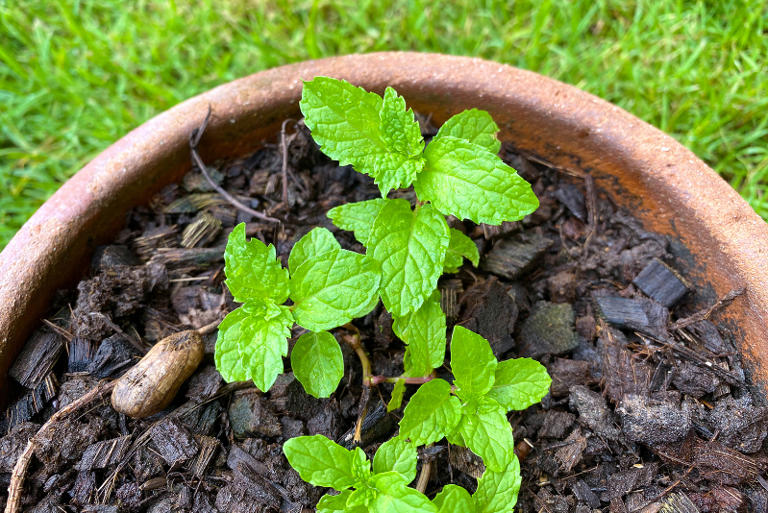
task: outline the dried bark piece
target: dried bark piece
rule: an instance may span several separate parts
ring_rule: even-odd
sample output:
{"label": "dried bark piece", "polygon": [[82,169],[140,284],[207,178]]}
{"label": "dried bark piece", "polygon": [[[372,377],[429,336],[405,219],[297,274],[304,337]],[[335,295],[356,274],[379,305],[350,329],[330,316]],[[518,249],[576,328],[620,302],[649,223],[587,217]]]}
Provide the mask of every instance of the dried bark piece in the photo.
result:
{"label": "dried bark piece", "polygon": [[6,411],[5,425],[8,430],[12,429],[16,426],[33,418],[57,394],[58,386],[54,373],[50,372],[40,384],[34,389],[28,392],[8,407]]}
{"label": "dried bark piece", "polygon": [[692,415],[690,410],[686,405],[682,407],[667,400],[656,400],[634,394],[627,394],[616,409],[622,423],[622,431],[628,439],[650,445],[668,443],[683,440],[692,427]]}
{"label": "dried bark piece", "polygon": [[165,462],[172,467],[193,457],[198,453],[199,448],[195,439],[183,425],[177,419],[167,418],[152,428],[150,436],[155,447]]}
{"label": "dried bark piece", "polygon": [[608,409],[605,400],[602,395],[592,391],[585,386],[577,385],[570,388],[569,406],[579,412],[579,422],[588,427],[597,434],[602,436],[610,440],[618,440],[620,432],[618,428],[614,425],[612,412]]}
{"label": "dried bark piece", "polygon": [[523,234],[518,238],[505,239],[498,242],[487,254],[481,263],[481,269],[511,280],[515,280],[529,270],[532,266],[552,245],[553,241],[543,235],[537,230],[531,230]]}
{"label": "dried bark piece", "polygon": [[68,349],[68,372],[72,373],[77,372],[85,372],[95,357],[97,350],[97,345],[94,341],[87,339],[76,337],[69,342]]}
{"label": "dried bark piece", "polygon": [[545,354],[563,354],[576,348],[580,342],[574,327],[574,316],[573,307],[567,303],[556,304],[545,301],[539,301],[532,308],[531,314],[523,323],[517,338],[521,355],[539,358]]}
{"label": "dried bark piece", "polygon": [[688,497],[685,493],[680,492],[671,494],[665,499],[659,513],[700,513],[700,511]]}
{"label": "dried bark piece", "polygon": [[28,341],[7,373],[23,386],[30,389],[36,388],[46,377],[51,371],[57,362],[64,346],[62,338],[57,334],[42,330],[37,330]]}
{"label": "dried bark piece", "polygon": [[95,377],[100,378],[110,377],[132,363],[134,358],[139,356],[139,352],[120,334],[115,334],[102,341],[91,363],[87,366],[87,371]]}
{"label": "dried bark piece", "polygon": [[632,283],[636,286],[649,297],[664,306],[668,308],[677,303],[690,288],[687,283],[677,272],[660,260],[655,258],[635,277]]}
{"label": "dried bark piece", "polygon": [[565,473],[569,473],[581,460],[584,452],[587,446],[587,440],[582,434],[581,429],[577,426],[565,441],[568,444],[560,448],[555,453],[555,458],[559,461],[561,470]]}
{"label": "dried bark piece", "polygon": [[561,184],[559,188],[552,195],[561,202],[575,217],[584,222],[587,222],[587,212],[584,195],[581,190],[581,188],[574,184]]}
{"label": "dried bark piece", "polygon": [[550,388],[550,394],[554,397],[562,397],[567,395],[571,386],[591,383],[593,380],[591,373],[591,366],[589,362],[582,360],[576,360],[561,358],[555,358],[553,362],[546,367],[552,379],[552,384]]}
{"label": "dried bark piece", "polygon": [[609,295],[593,295],[598,311],[607,322],[617,327],[638,331],[659,338],[665,338],[669,319],[669,312],[667,308],[653,300],[642,298],[627,298]]}
{"label": "dried bark piece", "polygon": [[602,376],[605,380],[605,390],[608,397],[613,403],[618,403],[627,394],[647,395],[650,387],[652,368],[645,362],[637,358],[626,348],[627,340],[621,332],[606,327],[601,331],[601,335],[598,341],[598,348],[600,356]]}
{"label": "dried bark piece", "polygon": [[102,469],[119,463],[123,458],[129,449],[131,444],[132,438],[131,434],[120,437],[95,443],[89,446],[84,453],[79,463],[77,464],[76,469],[80,471],[87,471],[95,469]]}
{"label": "dried bark piece", "polygon": [[514,347],[515,341],[513,337],[513,333],[518,316],[518,308],[514,300],[507,292],[505,287],[493,277],[468,289],[462,298],[462,302],[465,306],[465,312],[463,316],[466,321],[461,324],[467,328],[483,336],[490,344],[495,356],[500,359]]}

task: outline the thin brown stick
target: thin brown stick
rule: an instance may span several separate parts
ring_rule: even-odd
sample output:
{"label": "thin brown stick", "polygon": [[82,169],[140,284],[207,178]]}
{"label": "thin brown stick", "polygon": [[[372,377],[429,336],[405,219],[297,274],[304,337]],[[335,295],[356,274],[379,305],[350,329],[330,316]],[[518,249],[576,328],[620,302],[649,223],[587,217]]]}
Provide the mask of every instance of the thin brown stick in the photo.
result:
{"label": "thin brown stick", "polygon": [[283,121],[281,127],[280,138],[280,142],[282,158],[281,175],[282,173],[282,203],[287,206],[288,202],[288,180],[287,163],[288,157],[286,137],[286,132],[285,130],[287,123],[291,120],[287,119]]}
{"label": "thin brown stick", "polygon": [[236,208],[261,220],[270,222],[279,223],[279,220],[257,211],[245,205],[231,195],[216,183],[212,179],[208,173],[205,165],[197,151],[197,146],[206,128],[211,116],[211,108],[209,104],[208,112],[201,126],[193,131],[190,135],[189,141],[191,158],[193,162],[200,170],[210,186]]}
{"label": "thin brown stick", "polygon": [[417,482],[416,487],[417,490],[422,493],[425,493],[428,483],[430,479],[433,468],[433,462],[434,461],[430,460],[423,463]]}
{"label": "thin brown stick", "polygon": [[109,393],[114,386],[115,382],[102,382],[94,388],[79,398],[53,414],[50,418],[28,442],[26,447],[14,466],[8,490],[8,499],[6,504],[5,513],[14,513],[18,511],[27,470],[31,461],[34,451],[38,446],[43,435],[48,436],[48,431],[56,425],[62,418],[88,403]]}
{"label": "thin brown stick", "polygon": [[715,311],[727,305],[737,297],[745,293],[745,288],[738,288],[730,291],[726,295],[719,299],[712,305],[707,308],[700,310],[689,316],[678,320],[670,326],[672,330],[679,330],[697,322],[708,319]]}
{"label": "thin brown stick", "polygon": [[203,336],[208,334],[214,331],[218,326],[221,322],[221,320],[216,320],[202,327],[195,330],[199,335]]}

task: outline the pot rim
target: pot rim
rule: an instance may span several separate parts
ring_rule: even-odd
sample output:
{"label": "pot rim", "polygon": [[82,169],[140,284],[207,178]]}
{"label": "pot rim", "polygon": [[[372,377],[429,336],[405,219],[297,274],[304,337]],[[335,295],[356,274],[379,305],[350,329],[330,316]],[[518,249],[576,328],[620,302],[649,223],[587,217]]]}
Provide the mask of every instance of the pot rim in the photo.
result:
{"label": "pot rim", "polygon": [[345,79],[371,90],[382,91],[387,84],[395,87],[415,110],[432,113],[438,122],[467,107],[488,109],[500,125],[502,140],[513,141],[516,148],[566,169],[586,169],[621,204],[634,209],[646,228],[678,237],[697,258],[685,271],[694,278],[704,278],[718,296],[742,285],[747,292],[724,313],[724,320],[740,319],[741,348],[759,381],[768,382],[768,274],[764,271],[768,256],[768,226],[733,189],[690,151],[666,134],[600,98],[542,75],[482,59],[415,52],[382,52],[301,62],[267,70],[227,83],[190,99],[150,119],[107,148],[71,178],[24,224],[0,255],[0,375],[4,375],[24,341],[48,307],[56,289],[72,284],[85,269],[93,248],[113,236],[130,208],[147,200],[153,192],[182,176],[190,167],[187,145],[188,134],[201,122],[210,104],[214,115],[201,144],[206,162],[227,155],[241,155],[254,147],[254,142],[274,133],[281,119],[297,115],[302,81],[321,74]]}

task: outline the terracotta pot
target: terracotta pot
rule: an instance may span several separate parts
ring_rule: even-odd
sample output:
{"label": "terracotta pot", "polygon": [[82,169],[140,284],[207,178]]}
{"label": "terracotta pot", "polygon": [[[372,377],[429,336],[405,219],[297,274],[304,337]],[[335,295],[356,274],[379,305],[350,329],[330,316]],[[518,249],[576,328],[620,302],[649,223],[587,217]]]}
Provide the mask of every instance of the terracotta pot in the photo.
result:
{"label": "terracotta pot", "polygon": [[519,149],[562,167],[588,170],[617,203],[630,207],[648,229],[676,236],[691,253],[679,263],[687,276],[719,296],[737,287],[746,287],[746,293],[723,313],[738,331],[737,340],[757,382],[768,381],[768,227],[733,189],[695,155],[668,136],[617,107],[573,87],[524,70],[477,59],[418,53],[377,53],[311,61],[269,70],[220,86],[164,112],[126,135],[84,167],[41,207],[0,254],[0,375],[4,376],[19,349],[46,310],[56,288],[72,286],[87,268],[88,259],[95,246],[111,239],[118,230],[128,209],[144,202],[161,187],[180,178],[190,167],[187,136],[200,124],[210,104],[214,114],[200,147],[207,161],[251,152],[263,137],[273,136],[284,117],[297,118],[302,81],[317,75],[335,76],[380,93],[388,84],[396,88],[414,109],[431,114],[438,123],[469,106],[489,110],[501,128],[501,137]]}

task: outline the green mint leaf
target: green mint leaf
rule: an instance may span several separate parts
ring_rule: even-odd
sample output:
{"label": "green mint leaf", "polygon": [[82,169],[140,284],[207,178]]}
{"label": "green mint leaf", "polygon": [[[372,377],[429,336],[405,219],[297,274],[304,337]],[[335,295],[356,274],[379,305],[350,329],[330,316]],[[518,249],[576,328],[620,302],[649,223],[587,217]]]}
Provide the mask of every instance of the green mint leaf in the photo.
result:
{"label": "green mint leaf", "polygon": [[352,506],[352,507],[347,506],[347,502],[353,492],[350,490],[346,490],[336,495],[325,494],[317,504],[316,513],[368,513],[365,508],[360,506],[356,507]]}
{"label": "green mint leaf", "polygon": [[377,513],[436,513],[437,508],[425,495],[414,489],[407,486],[407,482],[404,482],[401,475],[395,472],[388,472],[381,474],[377,474],[372,477],[372,483],[378,492],[372,503],[372,512]]}
{"label": "green mint leaf", "polygon": [[253,303],[249,302],[228,314],[220,324],[215,349],[215,357],[216,367],[227,382],[252,380],[255,386],[265,393],[270,389],[277,376],[283,372],[283,357],[287,354],[288,346],[287,340],[294,321],[289,308],[271,303]]}
{"label": "green mint leaf", "polygon": [[342,351],[335,337],[326,331],[315,333],[306,333],[299,337],[291,353],[291,366],[296,378],[302,385],[307,393],[317,398],[329,397],[336,389],[344,373],[344,364]]}
{"label": "green mint leaf", "polygon": [[453,273],[457,272],[463,263],[463,259],[466,258],[472,262],[476,268],[479,264],[479,252],[477,246],[474,241],[462,232],[451,227],[450,232],[450,240],[445,259],[443,273]]}
{"label": "green mint leaf", "polygon": [[516,455],[509,464],[501,471],[486,470],[479,480],[477,490],[473,496],[477,513],[513,513],[521,483],[520,465]]}
{"label": "green mint leaf", "polygon": [[382,107],[380,115],[383,137],[389,147],[402,154],[412,157],[418,157],[423,153],[424,143],[419,125],[411,109],[407,109],[405,99],[397,94],[393,88],[387,87],[384,94]]}
{"label": "green mint leaf", "polygon": [[391,396],[390,400],[387,406],[387,411],[390,412],[400,408],[401,406],[406,386],[404,379],[398,379],[395,383]]}
{"label": "green mint leaf", "polygon": [[282,449],[291,466],[298,472],[302,479],[316,486],[330,487],[338,491],[342,491],[362,484],[368,481],[370,473],[370,465],[366,468],[367,458],[360,448],[350,451],[321,435],[294,437],[285,442]]}
{"label": "green mint leaf", "polygon": [[375,306],[380,279],[377,263],[364,255],[341,249],[338,243],[329,231],[323,228],[315,228],[301,239],[294,247],[289,258],[291,299],[294,303],[294,316],[298,324],[309,330],[318,332],[339,326],[367,313]]}
{"label": "green mint leaf", "polygon": [[233,229],[229,236],[224,255],[225,263],[226,284],[236,301],[242,303],[252,300],[271,300],[278,304],[283,304],[288,297],[289,287],[288,271],[282,267],[276,256],[275,248],[270,243],[269,247],[256,238],[246,240],[245,223],[241,223]]}
{"label": "green mint leaf", "polygon": [[494,381],[494,373],[498,364],[489,344],[483,337],[461,326],[455,326],[451,342],[451,368],[455,378],[454,384],[457,388],[456,393],[464,400],[482,397],[490,390]]}
{"label": "green mint leaf", "polygon": [[436,442],[454,430],[461,417],[461,404],[457,398],[451,395],[451,387],[449,383],[441,379],[434,379],[422,385],[411,398],[403,413],[403,417],[400,423],[400,436],[409,439],[418,446]]}
{"label": "green mint leaf", "polygon": [[321,257],[329,253],[334,253],[341,250],[341,246],[331,232],[324,228],[317,227],[312,229],[297,241],[294,245],[289,256],[288,263],[289,268],[293,271],[307,261]]}
{"label": "green mint leaf", "polygon": [[377,491],[367,484],[353,491],[350,495],[347,501],[347,507],[354,511],[361,509],[367,512],[371,510],[367,507],[373,502],[377,495]]}
{"label": "green mint leaf", "polygon": [[405,483],[409,483],[414,480],[416,476],[418,455],[416,447],[404,438],[397,436],[385,442],[380,446],[375,455],[373,461],[373,469],[374,473],[379,474],[389,472],[396,472],[402,475]]}
{"label": "green mint leaf", "polygon": [[487,468],[499,471],[505,469],[513,455],[514,442],[512,429],[508,421],[503,407],[490,398],[483,397],[476,400],[472,400],[463,405],[461,419],[457,427],[458,432],[469,449],[482,458]]}
{"label": "green mint leaf", "polygon": [[552,381],[544,366],[531,358],[517,358],[503,361],[499,363],[495,371],[495,380],[493,386],[488,395],[508,410],[523,410],[531,405],[539,402],[548,392]]}
{"label": "green mint leaf", "polygon": [[434,497],[433,502],[438,509],[438,513],[475,513],[475,505],[472,496],[462,487],[453,484],[449,484],[444,486],[442,490]]}
{"label": "green mint leaf", "polygon": [[356,240],[366,247],[370,232],[374,221],[387,201],[384,197],[376,199],[353,203],[342,204],[329,210],[327,215],[334,225],[341,229],[354,232]]}
{"label": "green mint leaf", "polygon": [[408,187],[424,165],[420,150],[423,145],[417,124],[411,111],[405,111],[404,101],[392,91],[387,93],[386,99],[343,81],[325,77],[318,77],[304,85],[300,107],[314,139],[320,146],[323,152],[343,165],[351,164],[357,170],[373,177],[384,197],[392,188]]}
{"label": "green mint leaf", "polygon": [[500,129],[487,111],[474,109],[466,110],[449,118],[440,128],[434,139],[450,136],[466,140],[469,142],[482,147],[493,154],[498,154],[501,148],[501,144],[496,135]]}
{"label": "green mint leaf", "polygon": [[436,209],[445,214],[451,214],[461,219],[469,219],[477,223],[498,225],[505,221],[512,221],[521,219],[538,208],[539,203],[530,185],[496,155],[473,143],[451,136],[444,136],[431,142],[427,147],[424,154],[426,161],[425,169],[418,175],[414,185],[418,198],[432,203]]}
{"label": "green mint leaf", "polygon": [[396,199],[387,201],[374,222],[368,242],[368,253],[381,267],[381,297],[386,309],[395,316],[402,316],[419,308],[436,287],[438,279],[442,273],[445,255],[450,238],[448,226],[443,216],[429,205],[425,205],[413,212],[407,200]]}
{"label": "green mint leaf", "polygon": [[429,375],[433,369],[442,365],[445,357],[446,341],[446,318],[440,304],[440,294],[439,290],[434,290],[427,300],[416,311],[408,313],[401,317],[393,316],[393,331],[407,346],[404,358],[405,375],[416,377]]}

